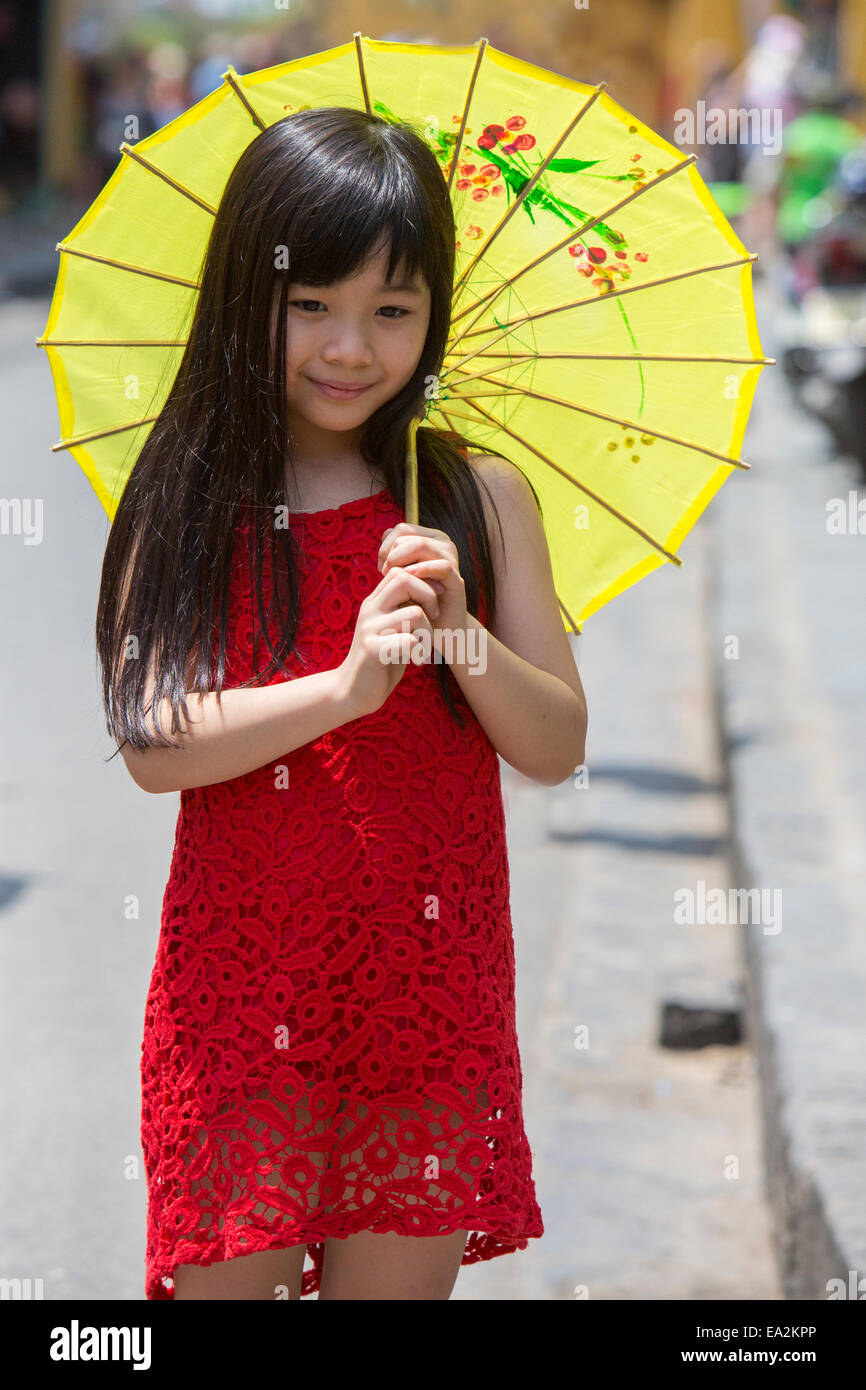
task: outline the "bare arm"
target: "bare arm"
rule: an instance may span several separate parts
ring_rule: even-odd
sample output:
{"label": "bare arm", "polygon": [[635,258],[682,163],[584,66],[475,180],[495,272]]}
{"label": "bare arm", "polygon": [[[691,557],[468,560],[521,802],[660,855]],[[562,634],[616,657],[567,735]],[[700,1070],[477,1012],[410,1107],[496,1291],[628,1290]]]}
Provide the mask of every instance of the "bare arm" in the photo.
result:
{"label": "bare arm", "polygon": [[[195,638],[188,656],[186,672],[188,723],[179,715],[180,728],[171,733],[171,701],[162,698],[158,704],[159,728],[179,746],[135,749],[126,741],[119,748],[130,776],[142,790],[153,793],[173,792],[222,782],[260,768],[368,711],[352,698],[344,666],[266,686],[224,689],[218,705],[216,693],[192,691],[199,647]],[[151,658],[145,680],[144,705],[146,722],[153,731],[154,662]],[[121,582],[120,610],[124,613],[134,564],[131,559]]]}
{"label": "bare arm", "polygon": [[488,630],[470,615],[468,629],[478,629],[478,640],[486,644],[486,670],[473,669],[467,661],[451,660],[451,669],[469,704],[499,754],[522,774],[545,785],[561,785],[584,760],[588,721],[585,695],[557,603],[547,540],[531,491],[519,471],[495,456],[481,456],[471,461],[487,481],[499,509],[505,544],[504,553],[486,494],[482,487],[497,583],[497,610],[493,626]]}
{"label": "bare arm", "polygon": [[[138,786],[151,793],[169,792],[223,782],[268,764],[363,714],[349,699],[340,667],[267,686],[222,691],[220,707],[215,692],[187,694],[191,720],[171,736],[180,747],[136,749],[125,743],[120,750],[129,773]],[[160,725],[164,732],[170,728],[171,703],[165,698],[159,704]],[[147,705],[151,701],[152,679],[148,683]]]}
{"label": "bare arm", "polygon": [[547,671],[518,655],[469,614],[467,631],[476,628],[479,635],[471,646],[467,639],[467,654],[473,650],[484,655],[483,666],[474,668],[470,660],[451,659],[450,667],[473,712],[498,753],[518,772],[544,785],[560,785],[584,762],[588,714],[583,697],[559,675]]}

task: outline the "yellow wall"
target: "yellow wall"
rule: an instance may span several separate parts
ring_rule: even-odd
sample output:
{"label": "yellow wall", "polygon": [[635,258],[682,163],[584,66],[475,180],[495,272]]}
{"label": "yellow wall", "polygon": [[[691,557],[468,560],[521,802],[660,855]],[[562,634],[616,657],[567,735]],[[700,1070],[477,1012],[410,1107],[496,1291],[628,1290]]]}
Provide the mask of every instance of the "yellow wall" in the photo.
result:
{"label": "yellow wall", "polygon": [[694,107],[696,101],[705,96],[707,77],[714,65],[725,61],[732,67],[738,65],[747,51],[749,37],[744,27],[740,0],[671,0],[667,7],[666,42],[665,115],[669,117],[676,108],[682,106]]}
{"label": "yellow wall", "polygon": [[[838,50],[843,77],[846,83],[857,88],[866,99],[866,0],[840,0]],[[866,103],[858,109],[852,109],[848,114],[849,118],[866,130]]]}

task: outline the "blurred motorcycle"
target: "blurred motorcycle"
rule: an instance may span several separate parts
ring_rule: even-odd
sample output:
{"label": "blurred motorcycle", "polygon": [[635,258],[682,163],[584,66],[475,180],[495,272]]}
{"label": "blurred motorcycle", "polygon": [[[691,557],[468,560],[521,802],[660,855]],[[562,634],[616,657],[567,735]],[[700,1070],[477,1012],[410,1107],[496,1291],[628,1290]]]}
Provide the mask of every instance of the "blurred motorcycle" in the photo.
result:
{"label": "blurred motorcycle", "polygon": [[855,456],[866,474],[866,143],[842,157],[835,179],[825,194],[824,224],[790,251],[788,298],[797,311],[788,318],[787,344],[781,353],[784,372],[803,405],[826,423],[840,452]]}

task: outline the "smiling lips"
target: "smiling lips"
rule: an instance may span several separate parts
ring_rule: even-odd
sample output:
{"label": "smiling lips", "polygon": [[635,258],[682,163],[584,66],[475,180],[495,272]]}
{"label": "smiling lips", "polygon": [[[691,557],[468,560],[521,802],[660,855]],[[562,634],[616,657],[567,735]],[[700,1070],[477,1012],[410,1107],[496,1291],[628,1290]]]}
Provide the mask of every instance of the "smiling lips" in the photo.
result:
{"label": "smiling lips", "polygon": [[308,379],[328,396],[335,399],[354,399],[368,389],[369,385],[346,385],[318,380],[314,378]]}

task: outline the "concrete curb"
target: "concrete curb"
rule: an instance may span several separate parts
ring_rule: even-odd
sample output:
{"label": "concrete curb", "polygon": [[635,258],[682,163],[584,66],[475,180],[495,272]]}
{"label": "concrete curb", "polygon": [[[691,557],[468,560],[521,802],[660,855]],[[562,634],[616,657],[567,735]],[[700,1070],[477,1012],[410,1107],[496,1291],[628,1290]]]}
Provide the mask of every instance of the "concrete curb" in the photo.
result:
{"label": "concrete curb", "polygon": [[[763,374],[743,453],[755,472],[728,482],[708,515],[712,551],[715,714],[729,792],[732,873],[736,887],[780,885],[786,909],[775,935],[754,921],[740,921],[748,1035],[757,1055],[760,1076],[765,1180],[780,1278],[787,1299],[862,1298],[866,1292],[866,1230],[863,1189],[866,1172],[866,1010],[866,947],[863,943],[864,794],[855,739],[866,690],[861,621],[855,613],[856,575],[863,577],[862,538],[827,536],[825,499],[856,484],[844,462],[830,458],[822,430],[792,407],[778,369],[771,385],[772,367]],[[772,338],[776,298],[771,283],[761,288],[763,347],[778,357]],[[738,659],[727,659],[722,644],[733,634],[739,640]]]}
{"label": "concrete curb", "polygon": [[[769,967],[761,948],[763,943],[751,924],[740,924],[740,941],[744,967],[745,1031],[758,1060],[766,1195],[771,1213],[776,1261],[787,1300],[827,1299],[827,1281],[841,1277],[847,1280],[847,1270],[858,1268],[855,1255],[844,1251],[844,1233],[835,1229],[822,1198],[822,1175],[809,1167],[798,1147],[787,1103],[779,1057],[785,1046],[785,1034],[773,1025],[767,1003],[765,975]],[[724,697],[720,682],[717,686],[716,719],[727,774],[731,815],[731,865],[734,885],[755,884],[763,880],[743,842],[744,817],[735,738],[726,723]]]}

